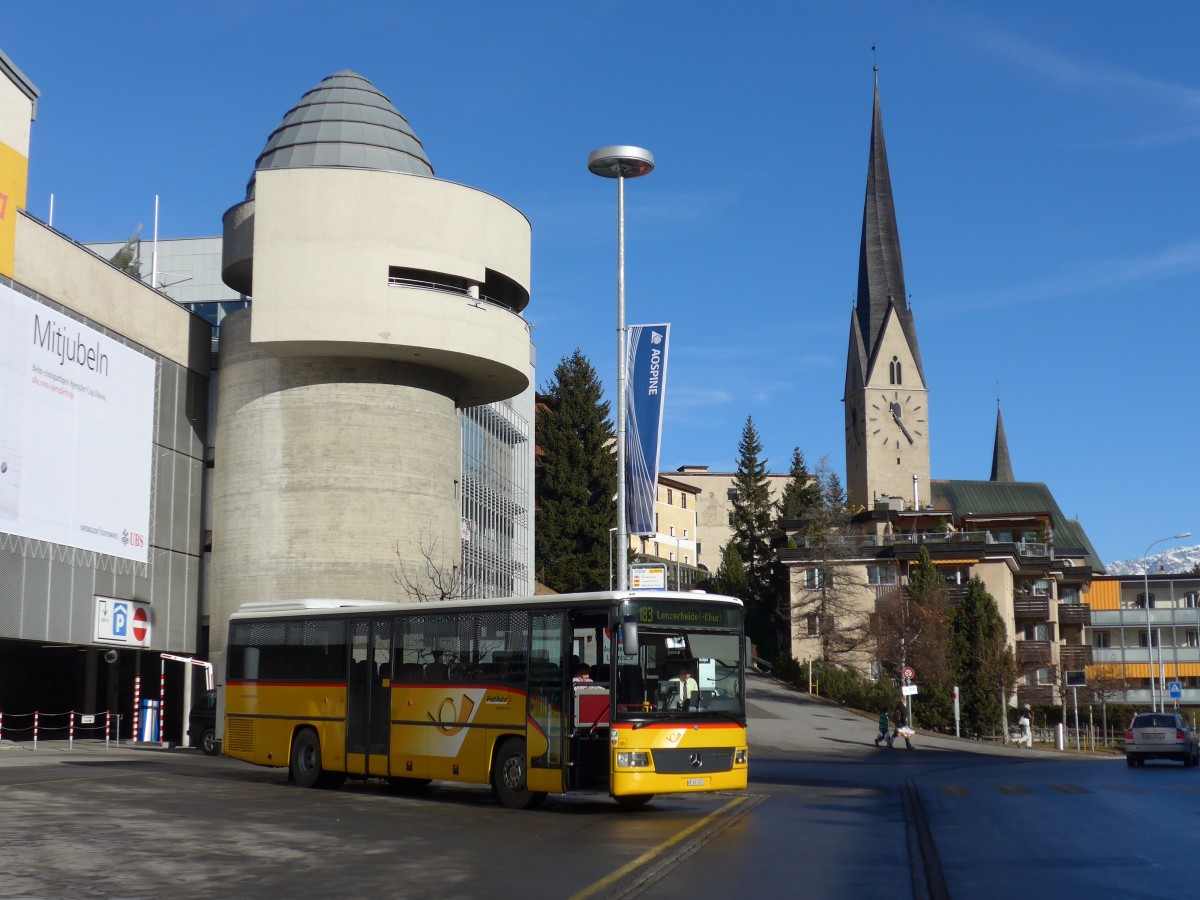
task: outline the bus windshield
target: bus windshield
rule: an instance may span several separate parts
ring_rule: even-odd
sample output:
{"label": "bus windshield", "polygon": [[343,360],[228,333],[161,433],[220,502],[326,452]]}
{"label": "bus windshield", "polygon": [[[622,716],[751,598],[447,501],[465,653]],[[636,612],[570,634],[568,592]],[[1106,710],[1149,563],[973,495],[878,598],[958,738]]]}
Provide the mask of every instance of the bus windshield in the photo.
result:
{"label": "bus windshield", "polygon": [[708,713],[744,718],[741,609],[736,607],[721,608],[708,604],[693,604],[641,600],[628,602],[621,612],[638,623],[637,653],[627,652],[619,628],[615,635],[617,666],[617,719],[671,718]]}

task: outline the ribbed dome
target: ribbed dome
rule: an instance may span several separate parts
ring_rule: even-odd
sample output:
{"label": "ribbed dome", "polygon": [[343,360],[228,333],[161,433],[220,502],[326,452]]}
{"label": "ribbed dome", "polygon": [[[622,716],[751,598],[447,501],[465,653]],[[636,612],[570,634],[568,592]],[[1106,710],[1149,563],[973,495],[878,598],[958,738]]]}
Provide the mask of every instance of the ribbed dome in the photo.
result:
{"label": "ribbed dome", "polygon": [[[351,70],[342,70],[328,77],[302,97],[299,103],[285,115],[280,126],[274,130],[256,161],[255,170],[310,167],[338,167],[361,168],[433,176],[433,169],[420,142],[407,122],[390,101],[366,79]],[[247,187],[247,199],[254,196],[253,176]]]}

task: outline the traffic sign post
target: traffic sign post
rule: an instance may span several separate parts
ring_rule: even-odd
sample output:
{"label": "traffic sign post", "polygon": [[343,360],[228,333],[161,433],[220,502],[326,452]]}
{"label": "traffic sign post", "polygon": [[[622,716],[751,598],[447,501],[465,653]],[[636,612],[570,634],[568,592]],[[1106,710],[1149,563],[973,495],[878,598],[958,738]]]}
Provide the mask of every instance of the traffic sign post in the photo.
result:
{"label": "traffic sign post", "polygon": [[1178,701],[1182,699],[1182,683],[1179,681],[1171,681],[1167,683],[1169,697],[1174,701],[1176,706],[1178,706]]}

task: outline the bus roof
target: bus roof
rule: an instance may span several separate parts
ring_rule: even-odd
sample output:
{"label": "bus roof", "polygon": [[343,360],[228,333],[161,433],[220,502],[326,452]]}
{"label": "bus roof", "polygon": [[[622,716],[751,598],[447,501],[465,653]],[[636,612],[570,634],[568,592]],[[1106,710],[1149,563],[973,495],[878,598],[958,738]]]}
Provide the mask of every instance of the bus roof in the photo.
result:
{"label": "bus roof", "polygon": [[627,599],[686,602],[715,603],[743,606],[743,602],[735,597],[698,591],[600,591],[595,592],[487,599],[451,600],[427,603],[368,600],[314,598],[273,601],[254,601],[245,603],[233,614],[232,619],[268,617],[291,613],[346,614],[378,612],[395,612],[436,614],[437,612],[473,609],[487,610],[516,607],[608,607]]}

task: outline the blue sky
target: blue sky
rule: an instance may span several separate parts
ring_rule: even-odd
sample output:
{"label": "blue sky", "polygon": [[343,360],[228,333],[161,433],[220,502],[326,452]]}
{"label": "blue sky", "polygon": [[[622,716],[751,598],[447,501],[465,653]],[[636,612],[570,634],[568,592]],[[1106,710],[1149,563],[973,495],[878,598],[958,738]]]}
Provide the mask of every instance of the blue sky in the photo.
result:
{"label": "blue sky", "polygon": [[0,48],[43,92],[32,134],[29,210],[44,219],[55,194],[55,226],[81,242],[125,237],[141,222],[149,235],[157,193],[163,238],[217,234],[222,211],[242,199],[255,157],[286,111],[325,76],[347,67],[371,79],[410,121],[440,177],[492,192],[522,210],[533,223],[533,296],[529,308],[543,385],[560,359],[579,346],[610,386],[615,378],[615,185],[587,173],[587,153],[605,144],[640,144],[656,154],[657,171],[627,185],[627,321],[673,323],[662,466],[734,467],[741,428],[752,415],[773,470],[786,471],[793,446],[844,471],[842,388],[864,195],[872,94],[872,43],[877,43],[881,100],[906,273],[929,386],[933,477],[988,478],[999,390],[1015,476],[1048,484],[1066,515],[1079,518],[1105,561],[1139,556],[1156,538],[1200,527],[1195,406],[1200,226],[1196,219],[1200,100],[1194,43],[1200,12],[1194,3],[1082,3],[709,2],[341,2],[74,3],[45,0],[6,18]]}

